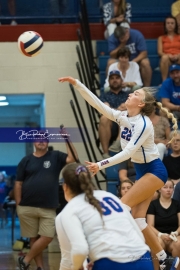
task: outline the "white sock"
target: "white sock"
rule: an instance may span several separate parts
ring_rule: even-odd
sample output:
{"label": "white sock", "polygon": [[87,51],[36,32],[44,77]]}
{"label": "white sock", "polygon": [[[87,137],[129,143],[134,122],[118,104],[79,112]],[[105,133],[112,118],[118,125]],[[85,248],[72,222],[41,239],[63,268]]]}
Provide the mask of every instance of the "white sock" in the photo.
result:
{"label": "white sock", "polygon": [[163,250],[162,250],[156,254],[157,257],[159,261],[164,261],[167,257],[167,255],[165,251]]}

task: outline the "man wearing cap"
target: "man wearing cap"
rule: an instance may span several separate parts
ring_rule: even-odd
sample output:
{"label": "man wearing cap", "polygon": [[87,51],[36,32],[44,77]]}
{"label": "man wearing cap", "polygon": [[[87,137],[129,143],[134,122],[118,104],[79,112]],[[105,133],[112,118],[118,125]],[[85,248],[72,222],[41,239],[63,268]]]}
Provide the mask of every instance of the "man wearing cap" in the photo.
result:
{"label": "man wearing cap", "polygon": [[[21,231],[21,236],[28,238],[30,238],[30,251],[23,257],[18,257],[18,265],[20,270],[30,270],[30,262],[34,259],[37,266],[37,270],[44,270],[43,265],[42,252],[52,240],[55,234],[55,223],[56,209],[59,203],[58,193],[59,187],[59,174],[63,167],[68,163],[75,162],[73,155],[67,143],[66,142],[67,154],[60,151],[48,151],[48,140],[42,136],[42,132],[39,132],[39,135],[37,135],[34,143],[35,152],[23,158],[18,165],[17,170],[17,175],[14,192],[15,192],[15,199],[17,207],[17,213],[20,221]],[[71,143],[70,144],[76,156],[77,156],[75,149]]]}
{"label": "man wearing cap", "polygon": [[114,32],[108,39],[108,47],[109,53],[111,58],[108,60],[107,69],[108,71],[109,66],[113,63],[117,61],[117,53],[120,48],[124,47],[128,47],[131,53],[130,61],[133,61],[139,64],[140,68],[141,76],[143,81],[143,85],[146,86],[150,86],[152,74],[152,71],[149,60],[147,57],[147,50],[146,43],[144,37],[140,31],[134,29],[130,29],[130,25],[127,21],[123,21],[120,25],[121,26],[117,26]]}
{"label": "man wearing cap", "polygon": [[[121,77],[120,72],[119,70],[112,70],[109,74],[109,83],[110,91],[101,94],[100,96],[100,100],[106,104],[106,105],[118,110],[125,110],[125,104],[124,104],[128,97],[129,93],[127,92],[123,92],[122,89],[122,85],[123,81]],[[100,119],[99,128],[99,136],[101,144],[103,151],[103,157],[108,159],[109,155],[109,150],[113,151],[114,152],[119,152],[121,148],[120,147],[120,141],[118,136],[119,132],[119,128],[118,124],[110,120],[103,115],[102,115]]]}
{"label": "man wearing cap", "polygon": [[161,99],[163,106],[172,111],[175,116],[176,117],[180,120],[180,65],[171,65],[169,69],[169,72],[170,78],[167,79],[163,82],[161,87],[159,91],[159,95]]}

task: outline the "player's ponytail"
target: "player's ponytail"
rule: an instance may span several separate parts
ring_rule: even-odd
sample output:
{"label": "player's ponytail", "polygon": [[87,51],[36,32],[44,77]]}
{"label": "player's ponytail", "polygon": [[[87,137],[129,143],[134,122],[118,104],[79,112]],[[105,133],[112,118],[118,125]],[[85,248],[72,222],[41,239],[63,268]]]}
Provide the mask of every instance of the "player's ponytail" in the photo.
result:
{"label": "player's ponytail", "polygon": [[86,167],[81,164],[73,163],[66,165],[64,169],[62,174],[65,182],[72,192],[72,194],[76,196],[80,194],[85,193],[85,200],[95,207],[102,217],[102,210],[100,204],[100,202],[94,197],[93,192],[95,188],[94,183],[93,185],[92,179],[90,173]]}
{"label": "player's ponytail", "polygon": [[177,135],[177,131],[178,127],[177,120],[174,116],[172,112],[171,114],[167,109],[163,107],[161,102],[156,102],[156,106],[164,113],[168,116],[167,117],[171,119],[173,124],[173,127],[172,125],[173,131],[174,129],[173,135],[171,139],[168,143],[169,145],[173,140],[176,135]]}

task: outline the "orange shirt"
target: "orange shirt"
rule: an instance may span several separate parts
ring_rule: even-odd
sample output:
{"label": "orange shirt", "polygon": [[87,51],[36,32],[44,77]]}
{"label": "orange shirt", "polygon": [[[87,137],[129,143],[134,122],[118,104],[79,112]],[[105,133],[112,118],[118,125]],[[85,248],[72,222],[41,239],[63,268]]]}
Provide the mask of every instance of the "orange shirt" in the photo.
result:
{"label": "orange shirt", "polygon": [[175,35],[174,34],[173,39],[170,39],[167,35],[163,35],[165,36],[162,36],[162,43],[163,53],[168,54],[177,55],[175,54],[180,54],[180,35]]}

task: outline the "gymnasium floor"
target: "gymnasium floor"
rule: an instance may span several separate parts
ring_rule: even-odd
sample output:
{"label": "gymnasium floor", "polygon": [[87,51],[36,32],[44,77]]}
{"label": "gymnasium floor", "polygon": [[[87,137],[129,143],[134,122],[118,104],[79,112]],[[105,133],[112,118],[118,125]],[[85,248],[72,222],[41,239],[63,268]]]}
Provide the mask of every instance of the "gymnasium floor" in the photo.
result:
{"label": "gymnasium floor", "polygon": [[[11,220],[8,220],[8,224],[4,225],[4,228],[0,228],[0,270],[18,270],[17,263],[16,263],[19,251],[12,251],[11,238]],[[46,249],[43,254],[44,258],[45,265],[45,269],[43,270],[59,270],[60,254],[61,253],[49,253]],[[15,234],[14,238],[15,240],[19,238],[20,236],[20,228],[18,220],[16,220],[14,234]],[[36,266],[33,262],[29,270],[36,270]]]}

